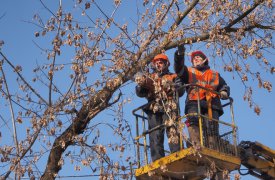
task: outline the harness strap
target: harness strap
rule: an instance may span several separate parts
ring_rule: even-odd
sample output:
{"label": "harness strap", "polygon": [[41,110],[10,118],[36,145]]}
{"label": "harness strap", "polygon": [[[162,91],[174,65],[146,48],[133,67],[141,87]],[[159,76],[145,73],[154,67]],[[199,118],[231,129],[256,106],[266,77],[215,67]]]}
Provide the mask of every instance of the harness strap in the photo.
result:
{"label": "harness strap", "polygon": [[208,116],[210,121],[211,121],[213,117],[212,108],[212,103],[211,105],[212,98],[211,93],[208,91],[206,91],[206,97],[208,112]]}

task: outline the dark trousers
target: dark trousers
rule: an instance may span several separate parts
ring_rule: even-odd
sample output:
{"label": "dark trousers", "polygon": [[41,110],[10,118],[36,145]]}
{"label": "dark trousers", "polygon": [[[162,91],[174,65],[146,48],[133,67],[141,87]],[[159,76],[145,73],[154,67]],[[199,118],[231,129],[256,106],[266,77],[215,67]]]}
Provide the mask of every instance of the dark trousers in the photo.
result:
{"label": "dark trousers", "polygon": [[[178,131],[176,127],[176,121],[173,126],[168,127],[164,127],[157,129],[153,131],[149,134],[150,148],[151,155],[152,161],[154,161],[161,158],[165,156],[164,147],[164,131],[166,128],[166,132],[168,139],[169,146],[171,153],[175,152],[180,150],[180,136]],[[159,113],[147,112],[148,118],[148,128],[149,130],[166,122],[169,118],[167,114],[165,113]]]}
{"label": "dark trousers", "polygon": [[[211,148],[215,148],[216,144],[218,139],[217,138],[219,135],[219,123],[213,120],[209,120],[208,118],[202,118],[202,126],[203,134],[205,145],[206,146]],[[194,144],[200,145],[199,120],[198,116],[192,116],[188,117],[188,128],[190,139],[194,146]],[[193,105],[195,106],[189,106],[187,110],[187,112],[188,114],[193,113],[198,113],[198,109],[197,105]],[[219,118],[219,112],[213,109],[212,112],[212,118],[218,120]],[[208,110],[204,108],[201,108],[201,114],[207,116],[208,116]]]}

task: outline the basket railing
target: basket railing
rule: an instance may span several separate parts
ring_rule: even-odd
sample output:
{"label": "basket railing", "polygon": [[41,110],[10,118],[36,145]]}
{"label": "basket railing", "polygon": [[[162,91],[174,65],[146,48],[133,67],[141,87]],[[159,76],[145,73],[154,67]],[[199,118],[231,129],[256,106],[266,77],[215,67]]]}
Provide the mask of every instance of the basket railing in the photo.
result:
{"label": "basket railing", "polygon": [[[209,118],[209,116],[202,114],[201,109],[201,103],[199,98],[196,100],[198,105],[198,112],[194,113],[186,114],[178,118],[177,126],[180,132],[180,140],[181,144],[180,145],[181,149],[184,147],[182,143],[184,139],[186,141],[183,137],[183,129],[186,125],[183,125],[188,118],[192,116],[197,116],[199,123],[199,132],[200,146],[216,150],[222,153],[228,154],[234,156],[238,156],[237,145],[238,141],[237,132],[237,127],[235,124],[233,108],[233,98],[229,97],[226,103],[222,105],[223,108],[230,107],[230,116],[231,120],[226,122],[220,119]],[[136,135],[135,140],[137,156],[138,167],[149,164],[149,153],[148,149],[150,148],[147,142],[147,136],[152,132],[160,128],[164,128],[166,126],[165,123],[148,130],[146,127],[146,122],[148,119],[143,109],[151,103],[149,102],[133,110],[132,112],[135,117],[136,123]],[[219,125],[219,134],[216,140],[216,147],[210,147],[208,143],[209,134],[207,132],[207,128],[205,128],[205,124],[209,121],[213,121]],[[179,88],[187,89],[191,87],[195,88],[195,89],[199,96],[199,88],[203,89],[208,92],[214,93],[220,96],[220,93],[196,84],[187,84]],[[186,142],[187,146],[192,146],[191,141],[187,140],[190,142]],[[164,152],[169,153],[169,150]]]}

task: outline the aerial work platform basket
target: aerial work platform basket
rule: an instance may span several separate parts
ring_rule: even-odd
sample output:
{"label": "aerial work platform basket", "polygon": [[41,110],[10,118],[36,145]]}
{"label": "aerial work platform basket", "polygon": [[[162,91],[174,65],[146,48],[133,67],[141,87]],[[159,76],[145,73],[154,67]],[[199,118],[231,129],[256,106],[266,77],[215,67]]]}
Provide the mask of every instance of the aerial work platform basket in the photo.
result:
{"label": "aerial work platform basket", "polygon": [[[137,152],[137,158],[138,166],[135,172],[136,179],[140,180],[151,179],[182,179],[195,180],[204,179],[208,177],[213,177],[212,175],[218,172],[230,173],[232,171],[240,168],[241,162],[238,150],[237,133],[237,127],[235,126],[233,108],[233,99],[229,97],[229,102],[223,105],[223,107],[229,106],[230,108],[229,112],[232,120],[230,122],[214,119],[209,119],[209,117],[201,114],[200,108],[201,110],[199,99],[198,102],[198,113],[187,114],[179,118],[177,126],[180,130],[180,142],[184,142],[181,146],[181,150],[173,153],[166,151],[166,156],[152,162],[150,158],[149,146],[147,142],[148,135],[153,131],[159,128],[163,128],[167,125],[164,124],[149,130],[147,128],[147,117],[143,111],[144,105],[134,110],[133,113],[136,118],[136,136],[135,140]],[[190,116],[197,116],[199,120],[200,141],[200,145],[193,145],[185,134],[185,121]],[[207,131],[204,131],[204,122],[210,120],[219,124],[219,135],[216,139],[215,146],[211,146],[209,143],[210,136]],[[191,85],[198,89],[203,87],[196,85]],[[219,93],[206,89],[208,91],[219,94]],[[183,144],[186,144],[185,148],[183,148]],[[141,126],[142,130],[139,130]]]}
{"label": "aerial work platform basket", "polygon": [[135,175],[138,180],[157,179],[180,179],[197,180],[204,179],[211,176],[211,172],[216,171],[212,168],[218,167],[221,170],[226,170],[230,172],[239,168],[241,163],[238,157],[218,152],[218,151],[203,147],[197,151],[192,147],[190,147],[171,154],[155,161],[140,168],[136,169]]}

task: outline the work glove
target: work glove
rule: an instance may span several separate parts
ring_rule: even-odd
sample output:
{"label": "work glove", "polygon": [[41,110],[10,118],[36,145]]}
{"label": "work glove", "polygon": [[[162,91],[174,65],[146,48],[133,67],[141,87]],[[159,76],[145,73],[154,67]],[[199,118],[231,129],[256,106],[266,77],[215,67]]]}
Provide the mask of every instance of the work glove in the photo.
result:
{"label": "work glove", "polygon": [[220,98],[223,100],[225,100],[229,98],[228,95],[229,94],[225,91],[221,91],[220,94]]}
{"label": "work glove", "polygon": [[184,55],[185,51],[185,49],[184,44],[180,44],[179,46],[178,44],[178,55]]}
{"label": "work glove", "polygon": [[149,90],[154,91],[154,81],[150,78],[147,76],[143,74],[137,74],[135,78],[135,81],[139,86],[143,88],[147,88]]}

